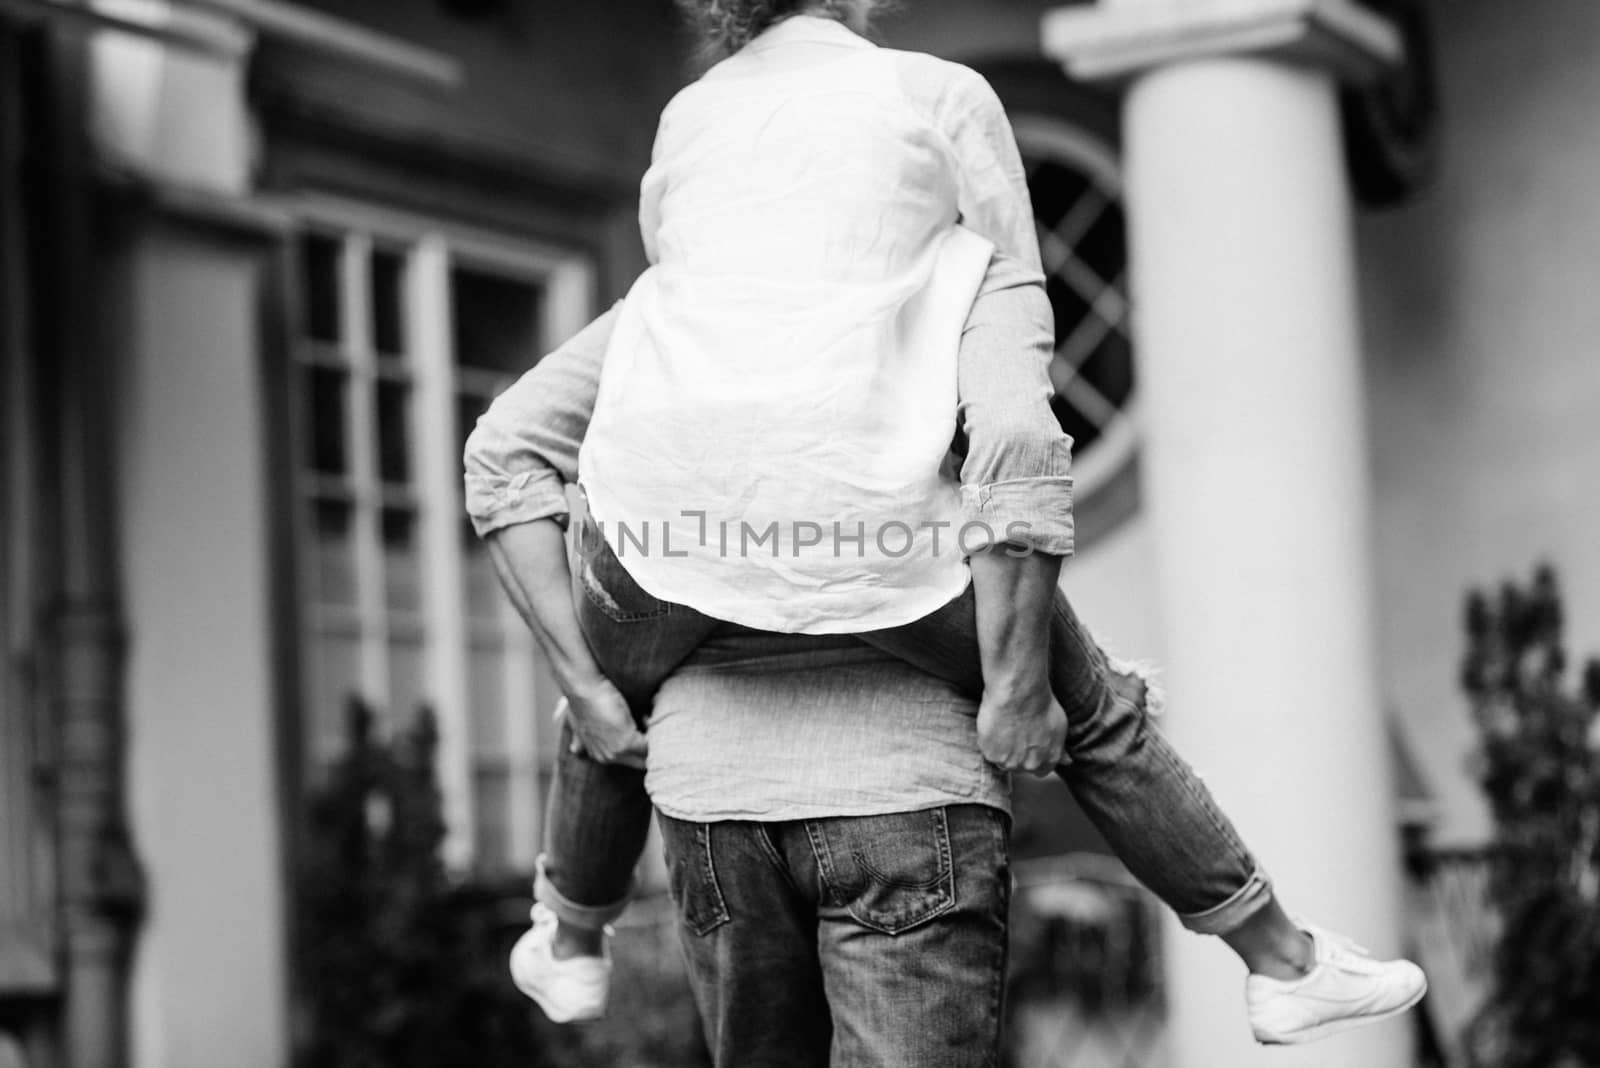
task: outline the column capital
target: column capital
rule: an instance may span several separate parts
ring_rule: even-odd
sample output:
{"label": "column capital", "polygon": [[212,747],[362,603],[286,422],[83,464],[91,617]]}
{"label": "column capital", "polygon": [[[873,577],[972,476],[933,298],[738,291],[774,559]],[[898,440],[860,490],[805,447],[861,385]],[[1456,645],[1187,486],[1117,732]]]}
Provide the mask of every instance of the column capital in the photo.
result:
{"label": "column capital", "polygon": [[1258,55],[1324,67],[1348,82],[1367,82],[1404,62],[1404,46],[1398,30],[1384,17],[1353,0],[1100,0],[1098,4],[1061,8],[1045,14],[1042,21],[1042,51],[1063,65],[1072,76],[1083,81],[1121,82],[1151,69],[1182,61],[1232,55]]}

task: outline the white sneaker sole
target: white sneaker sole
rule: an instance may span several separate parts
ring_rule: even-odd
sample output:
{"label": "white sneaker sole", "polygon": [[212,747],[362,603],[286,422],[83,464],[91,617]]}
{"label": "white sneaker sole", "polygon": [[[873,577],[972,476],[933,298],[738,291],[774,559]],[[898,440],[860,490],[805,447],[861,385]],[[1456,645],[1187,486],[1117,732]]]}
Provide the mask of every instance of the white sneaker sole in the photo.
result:
{"label": "white sneaker sole", "polygon": [[519,984],[518,988],[526,996],[534,1002],[551,1022],[559,1024],[588,1022],[602,1019],[605,1015],[605,1006],[601,1006],[597,1009],[589,1010],[567,1011],[554,1007],[535,991]]}
{"label": "white sneaker sole", "polygon": [[609,989],[597,999],[591,999],[591,1003],[574,1009],[570,1004],[553,1000],[537,981],[537,967],[518,968],[515,950],[510,970],[513,983],[520,992],[534,1002],[549,1020],[555,1023],[573,1023],[597,1020],[605,1016],[609,999]]}
{"label": "white sneaker sole", "polygon": [[1385,1012],[1373,1015],[1347,1017],[1330,1021],[1301,1030],[1270,1038],[1256,1037],[1256,1041],[1262,1045],[1291,1045],[1308,1043],[1395,1017],[1414,1007],[1426,994],[1428,987],[1425,979],[1420,989],[1407,1001]]}

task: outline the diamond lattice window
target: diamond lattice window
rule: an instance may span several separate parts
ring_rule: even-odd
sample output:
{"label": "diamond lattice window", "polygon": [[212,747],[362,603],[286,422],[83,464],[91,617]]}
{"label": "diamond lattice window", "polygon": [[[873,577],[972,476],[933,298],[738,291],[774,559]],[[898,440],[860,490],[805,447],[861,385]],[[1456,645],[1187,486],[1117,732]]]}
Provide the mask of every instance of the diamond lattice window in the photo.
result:
{"label": "diamond lattice window", "polygon": [[1073,437],[1080,493],[1121,465],[1132,448],[1132,430],[1128,411],[1134,395],[1134,374],[1127,287],[1127,251],[1118,162],[1112,148],[1086,132],[1034,116],[1017,117],[1017,137],[1027,171],[1048,294],[1055,316],[1056,348],[1050,374],[1057,394],[1051,404],[1063,428]]}

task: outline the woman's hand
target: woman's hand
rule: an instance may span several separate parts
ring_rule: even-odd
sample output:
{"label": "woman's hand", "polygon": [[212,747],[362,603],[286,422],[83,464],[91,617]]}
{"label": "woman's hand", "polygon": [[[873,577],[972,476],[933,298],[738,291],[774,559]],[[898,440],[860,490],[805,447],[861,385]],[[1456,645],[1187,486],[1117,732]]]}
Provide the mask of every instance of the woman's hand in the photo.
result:
{"label": "woman's hand", "polygon": [[573,604],[565,532],[556,520],[547,517],[506,527],[490,535],[487,541],[489,555],[502,585],[522,618],[528,623],[565,695],[556,715],[567,717],[572,729],[574,750],[603,763],[617,763],[643,769],[646,745],[619,690],[604,675],[586,642]]}
{"label": "woman's hand", "polygon": [[612,763],[643,769],[647,750],[646,736],[638,730],[626,700],[610,681],[602,677],[578,693],[569,694],[557,708],[557,718],[565,716],[572,730],[572,750],[601,763]]}

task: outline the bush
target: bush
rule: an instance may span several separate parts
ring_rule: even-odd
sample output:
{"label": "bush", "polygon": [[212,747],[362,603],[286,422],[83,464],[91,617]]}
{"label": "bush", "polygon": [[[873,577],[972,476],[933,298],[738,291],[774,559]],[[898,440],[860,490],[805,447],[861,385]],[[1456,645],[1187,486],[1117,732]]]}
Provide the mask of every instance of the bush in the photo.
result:
{"label": "bush", "polygon": [[457,883],[450,878],[438,856],[445,829],[434,767],[437,734],[426,711],[412,729],[388,743],[373,738],[371,712],[358,701],[349,707],[349,747],[311,797],[296,878],[295,939],[298,978],[296,1064],[301,1068],[435,1068],[470,1065],[474,1068],[596,1068],[621,1064],[645,1068],[685,1068],[708,1063],[677,953],[671,920],[621,934],[616,943],[617,973],[612,1012],[605,1022],[580,1026],[553,1026],[514,988],[504,966],[511,944],[527,925],[528,881]]}
{"label": "bush", "polygon": [[1488,896],[1503,925],[1494,960],[1494,986],[1489,1005],[1472,1030],[1475,1061],[1486,1068],[1578,1068],[1600,1063],[1600,875],[1600,765],[1596,716],[1600,708],[1600,662],[1589,661],[1576,692],[1567,692],[1561,599],[1553,570],[1542,567],[1527,590],[1508,583],[1493,597],[1475,591],[1468,598],[1466,617],[1468,649],[1461,675],[1481,737],[1477,774],[1491,807],[1496,842]]}

